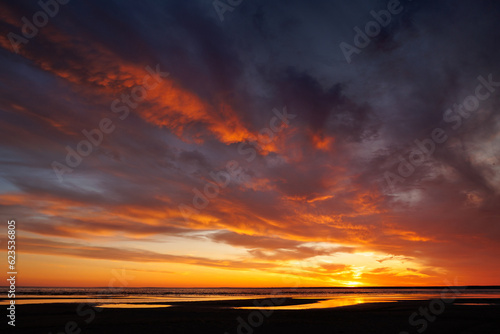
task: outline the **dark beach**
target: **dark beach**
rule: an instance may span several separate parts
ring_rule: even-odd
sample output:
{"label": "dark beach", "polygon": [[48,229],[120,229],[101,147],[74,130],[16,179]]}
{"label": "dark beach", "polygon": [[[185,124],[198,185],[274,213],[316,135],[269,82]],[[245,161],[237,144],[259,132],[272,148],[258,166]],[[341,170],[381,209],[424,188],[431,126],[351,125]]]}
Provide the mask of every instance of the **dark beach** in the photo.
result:
{"label": "dark beach", "polygon": [[[414,317],[413,321],[421,321],[413,327],[409,322],[409,317],[421,308],[427,309],[432,301],[427,300],[361,304],[343,307],[320,309],[292,310],[271,310],[263,308],[258,310],[236,309],[231,307],[253,306],[253,300],[242,300],[199,302],[180,302],[170,307],[148,308],[95,308],[89,305],[69,303],[20,305],[16,307],[16,326],[14,331],[9,325],[7,333],[104,333],[229,333],[291,333],[399,333],[403,332],[414,333],[500,333],[500,299],[457,300],[452,303],[446,304],[441,313],[435,316],[429,314],[431,321],[423,321],[423,316]],[[286,298],[281,305],[293,305],[315,301]],[[263,298],[258,301],[263,304],[271,300]],[[422,321],[428,326],[424,330]],[[1,326],[6,326],[5,320]]]}

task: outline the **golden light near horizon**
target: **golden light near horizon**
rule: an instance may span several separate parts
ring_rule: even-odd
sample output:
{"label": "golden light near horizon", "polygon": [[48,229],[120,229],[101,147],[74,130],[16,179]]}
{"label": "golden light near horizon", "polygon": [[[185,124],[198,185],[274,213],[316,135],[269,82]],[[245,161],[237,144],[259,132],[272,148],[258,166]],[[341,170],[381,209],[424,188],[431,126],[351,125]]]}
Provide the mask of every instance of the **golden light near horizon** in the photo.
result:
{"label": "golden light near horizon", "polygon": [[344,286],[351,287],[358,287],[364,285],[362,282],[353,281],[349,281],[344,283],[346,285]]}
{"label": "golden light near horizon", "polygon": [[[129,260],[125,257],[115,258],[112,262],[102,259],[90,259],[77,255],[51,255],[50,251],[37,248],[37,252],[41,251],[47,255],[34,254],[25,256],[24,267],[28,276],[36,275],[40,263],[52,263],[52,270],[44,270],[44,280],[37,284],[32,280],[20,278],[27,285],[47,285],[49,281],[56,285],[75,286],[91,284],[106,279],[106,268],[125,269],[134,279],[129,285],[134,286],[162,286],[169,287],[196,286],[196,281],[202,279],[204,286],[216,287],[227,286],[240,287],[249,285],[265,287],[271,286],[349,286],[353,287],[381,285],[403,284],[415,285],[415,278],[429,279],[419,271],[425,271],[425,267],[410,258],[399,258],[392,255],[375,252],[353,252],[337,251],[341,245],[337,243],[307,243],[302,247],[310,247],[313,252],[306,260],[287,260],[275,258],[276,254],[273,250],[265,253],[266,258],[256,261],[249,257],[251,265],[238,268],[231,268],[235,262],[244,259],[248,254],[243,248],[213,242],[206,238],[185,239],[176,237],[164,239],[152,249],[147,242],[108,242],[109,247],[139,247],[144,250],[133,252],[138,255],[145,251],[157,253],[158,260],[141,263]],[[87,274],[72,278],[66,272],[70,267],[72,272],[91,273],[99,269],[100,274],[90,279]],[[173,254],[189,254],[188,258],[182,257],[164,261],[161,252],[166,250]],[[82,252],[92,250],[95,246],[88,243],[81,246]],[[212,258],[210,263],[197,263],[201,256]],[[63,249],[67,245],[56,239],[60,244],[51,245]],[[256,269],[251,266],[261,266],[265,269]],[[220,275],[226,279],[221,284]],[[73,247],[81,247],[74,243]]]}

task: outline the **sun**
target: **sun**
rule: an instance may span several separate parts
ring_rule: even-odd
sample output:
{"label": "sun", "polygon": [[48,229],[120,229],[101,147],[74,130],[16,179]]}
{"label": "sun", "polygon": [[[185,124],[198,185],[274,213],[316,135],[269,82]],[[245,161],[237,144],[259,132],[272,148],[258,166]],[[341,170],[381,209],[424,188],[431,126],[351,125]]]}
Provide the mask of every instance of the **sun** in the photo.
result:
{"label": "sun", "polygon": [[345,286],[350,287],[356,287],[362,285],[362,283],[361,282],[353,281],[348,281],[344,283]]}

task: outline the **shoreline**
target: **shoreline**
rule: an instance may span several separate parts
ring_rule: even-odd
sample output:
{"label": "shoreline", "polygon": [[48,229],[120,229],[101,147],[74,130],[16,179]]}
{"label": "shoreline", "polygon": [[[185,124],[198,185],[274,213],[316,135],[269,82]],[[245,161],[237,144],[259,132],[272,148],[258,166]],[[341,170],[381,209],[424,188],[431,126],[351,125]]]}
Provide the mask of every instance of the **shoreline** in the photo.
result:
{"label": "shoreline", "polygon": [[[430,300],[406,300],[394,302],[369,303],[331,308],[294,310],[273,310],[263,307],[256,310],[249,310],[232,308],[247,305],[257,300],[261,303],[267,298],[258,299],[204,302],[184,302],[172,307],[142,308],[100,308],[90,304],[64,303],[19,305],[16,309],[18,317],[14,331],[10,328],[6,333],[65,333],[65,327],[72,329],[66,333],[77,333],[79,328],[84,333],[221,333],[246,333],[340,333],[398,333],[403,332],[416,333],[422,324],[411,326],[409,319],[412,314],[429,305]],[[478,298],[462,299],[458,298],[431,321],[426,322],[426,333],[499,333],[500,325],[500,298]],[[459,305],[463,303],[491,303],[494,305]],[[287,300],[283,303],[302,303],[306,300]]]}

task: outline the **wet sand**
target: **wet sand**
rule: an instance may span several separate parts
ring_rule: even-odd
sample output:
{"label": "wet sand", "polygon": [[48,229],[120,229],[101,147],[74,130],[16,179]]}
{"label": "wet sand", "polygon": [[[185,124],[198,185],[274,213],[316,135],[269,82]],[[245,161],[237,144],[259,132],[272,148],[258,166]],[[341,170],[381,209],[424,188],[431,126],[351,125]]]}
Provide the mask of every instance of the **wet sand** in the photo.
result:
{"label": "wet sand", "polygon": [[[335,308],[296,310],[271,310],[264,307],[258,310],[234,309],[234,307],[254,306],[254,300],[242,300],[169,303],[170,307],[146,308],[94,308],[96,305],[74,304],[42,304],[20,305],[16,307],[16,326],[14,332],[11,326],[6,326],[6,318],[2,324],[2,333],[97,333],[218,333],[222,334],[247,333],[311,333],[344,333],[398,333],[402,332],[415,333],[426,323],[425,333],[479,333],[483,334],[500,333],[500,299],[458,299],[453,303],[445,304],[444,310],[429,321],[420,315],[413,320],[421,322],[414,326],[409,323],[409,317],[421,308],[429,308],[430,300],[362,304]],[[313,302],[317,300],[285,298],[280,305],[294,305]],[[256,299],[260,305],[271,304],[273,300],[266,298]]]}

